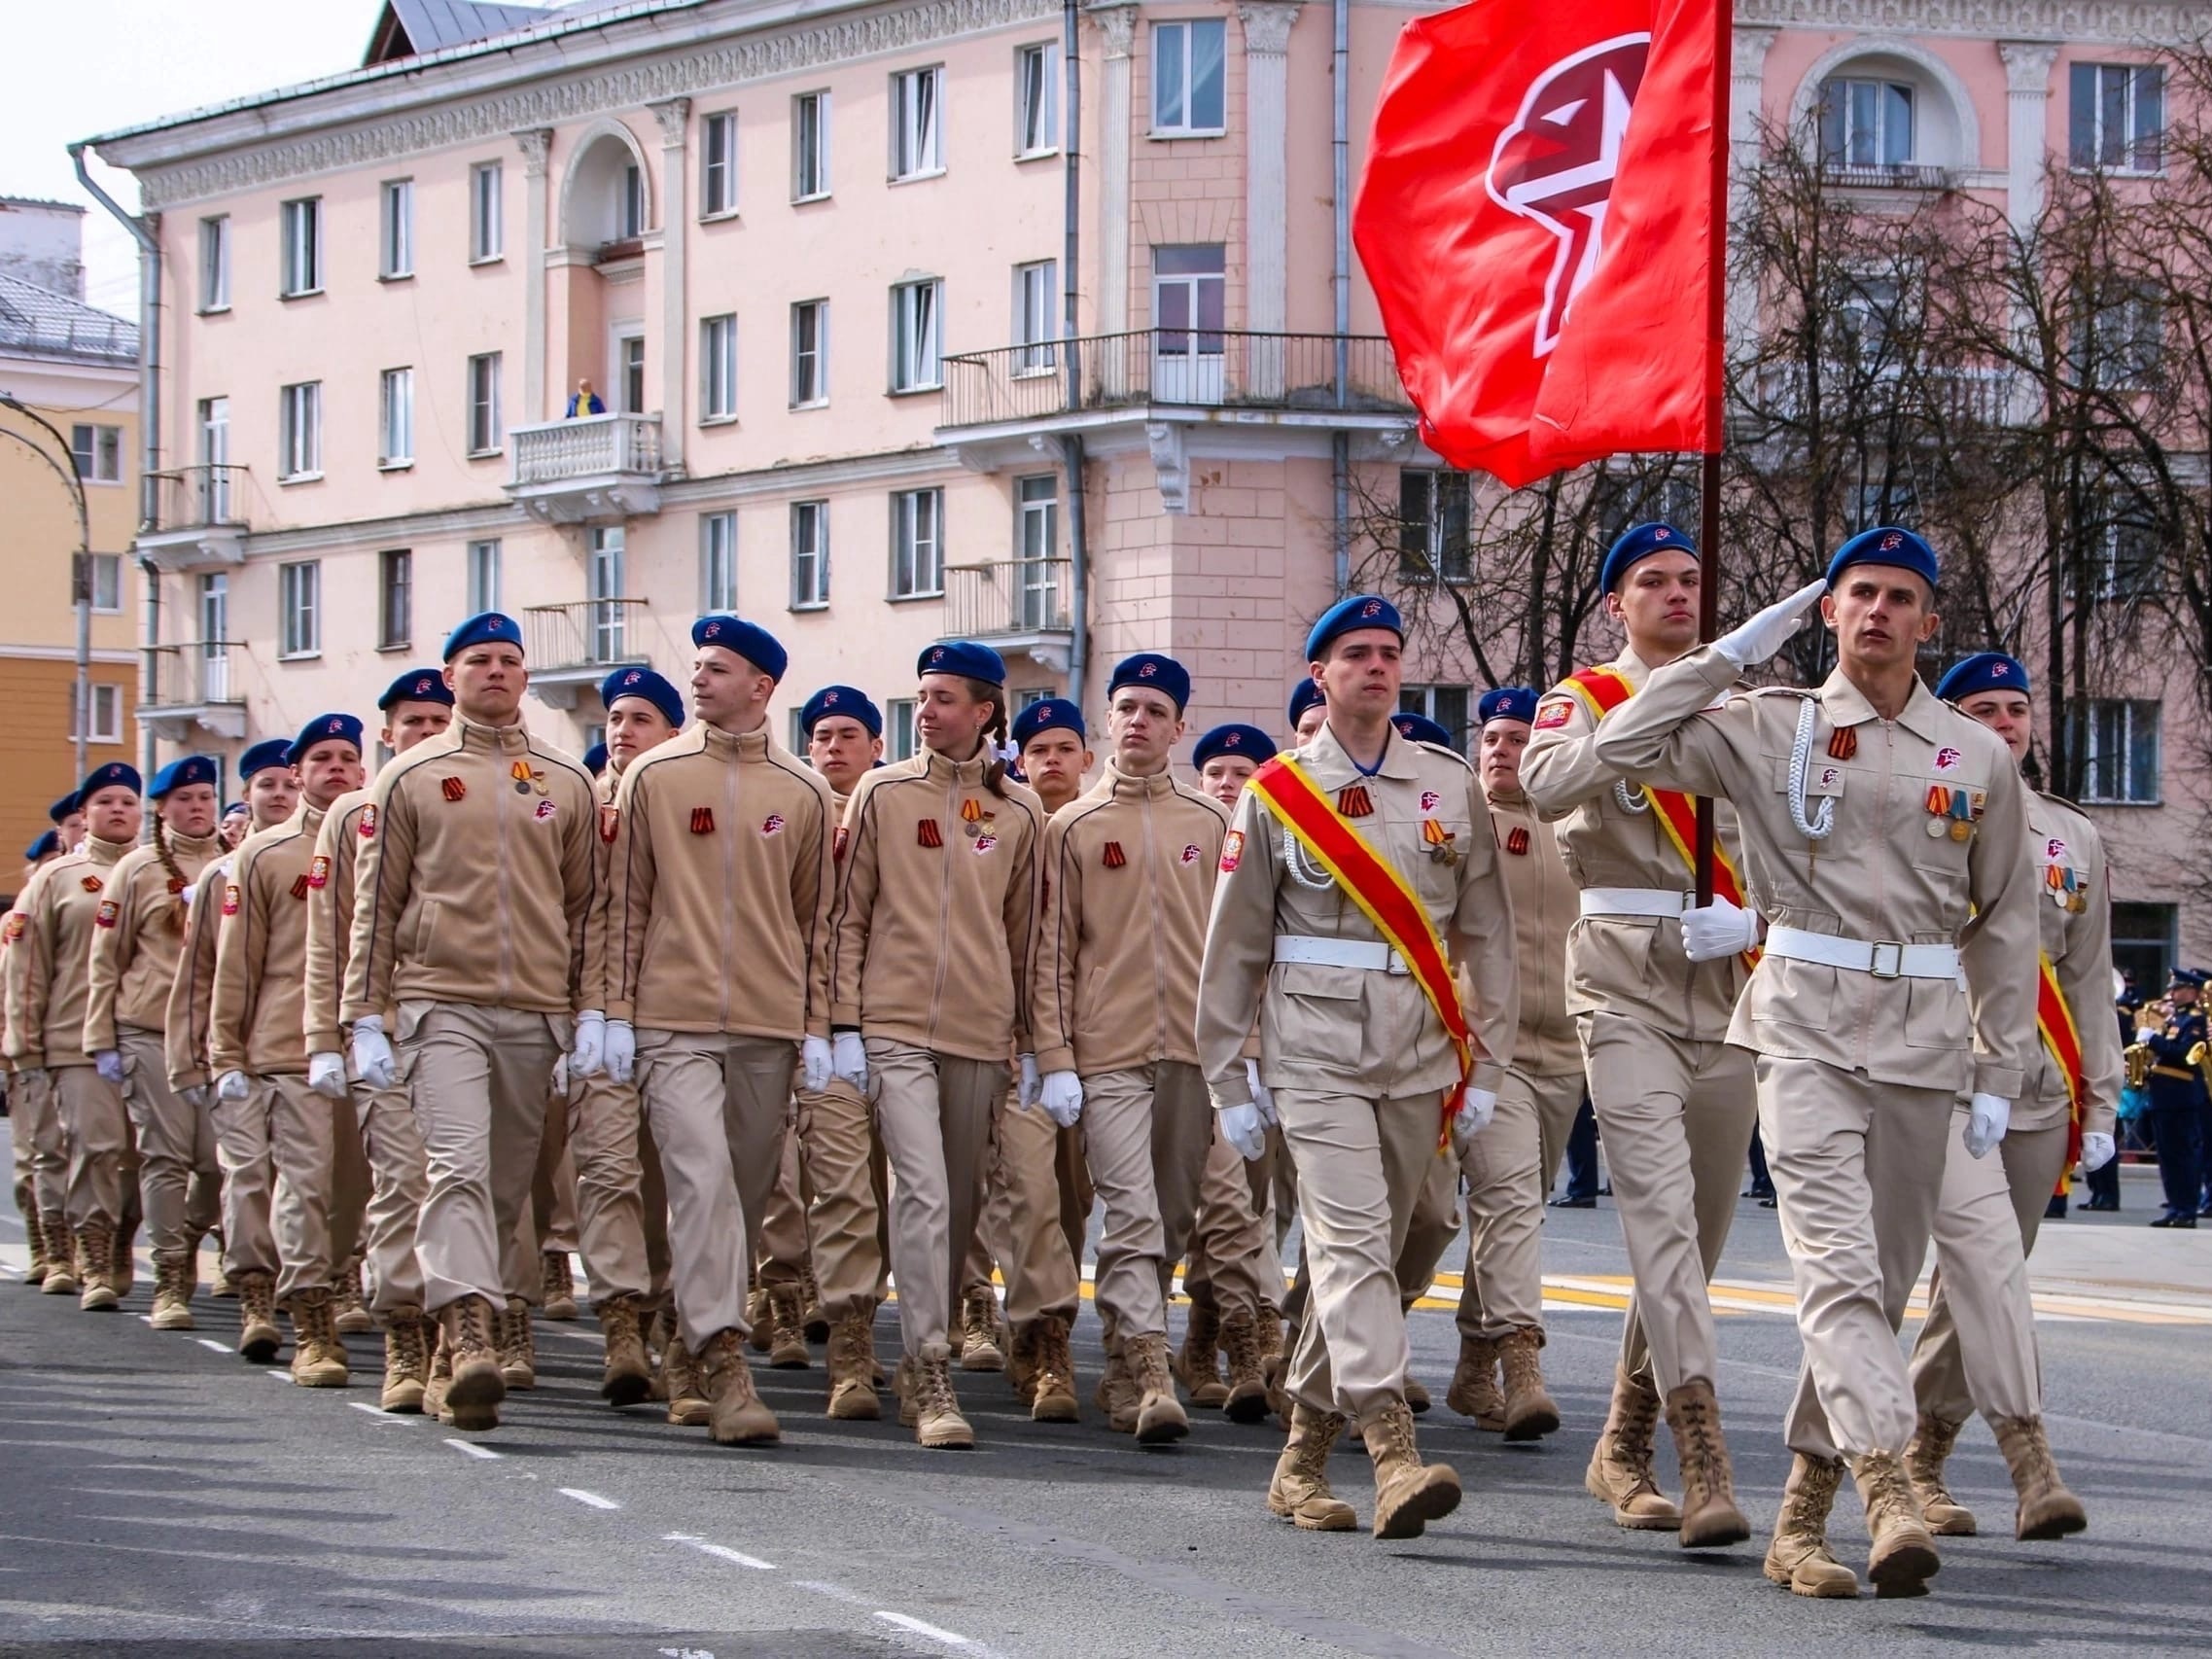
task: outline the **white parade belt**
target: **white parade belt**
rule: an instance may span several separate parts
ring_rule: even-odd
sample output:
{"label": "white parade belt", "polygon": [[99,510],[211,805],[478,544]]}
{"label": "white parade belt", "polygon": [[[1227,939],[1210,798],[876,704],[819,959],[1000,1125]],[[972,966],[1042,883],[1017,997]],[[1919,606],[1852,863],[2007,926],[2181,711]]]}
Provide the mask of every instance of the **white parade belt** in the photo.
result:
{"label": "white parade belt", "polygon": [[1870,973],[1878,978],[1956,979],[1959,972],[1958,949],[1949,944],[1861,940],[1783,926],[1772,926],[1762,946],[1768,956]]}
{"label": "white parade belt", "polygon": [[1696,903],[1695,896],[1680,891],[1630,888],[1594,887],[1581,890],[1579,897],[1579,912],[1582,917],[1645,917],[1677,918]]}
{"label": "white parade belt", "polygon": [[1279,964],[1302,964],[1385,971],[1398,975],[1409,974],[1410,969],[1396,950],[1382,942],[1301,935],[1277,935],[1274,939],[1273,961]]}

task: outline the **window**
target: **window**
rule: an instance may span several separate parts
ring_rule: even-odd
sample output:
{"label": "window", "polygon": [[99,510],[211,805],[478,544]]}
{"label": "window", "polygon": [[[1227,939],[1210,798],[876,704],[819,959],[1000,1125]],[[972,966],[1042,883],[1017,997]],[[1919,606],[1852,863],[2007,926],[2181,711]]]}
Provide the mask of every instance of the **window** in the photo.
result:
{"label": "window", "polygon": [[634,414],[646,412],[645,402],[646,341],[642,333],[627,333],[618,336],[615,346],[616,367],[614,404],[614,412]]}
{"label": "window", "polygon": [[2074,167],[2158,173],[2162,165],[2163,88],[2160,65],[2099,64],[2076,62],[2070,66],[2069,106],[2069,159]]}
{"label": "window", "polygon": [[795,95],[792,101],[792,200],[805,201],[819,199],[830,194],[829,149],[830,94],[825,90]]}
{"label": "window", "polygon": [[2163,298],[2154,285],[2115,278],[2082,300],[2080,335],[2072,354],[2074,371],[2085,383],[2115,389],[2143,386],[2158,374],[2162,350]]}
{"label": "window", "polygon": [[828,300],[820,300],[794,303],[791,308],[791,339],[790,405],[794,407],[816,406],[827,403],[827,349]]}
{"label": "window", "polygon": [[892,77],[892,179],[898,180],[934,175],[942,171],[941,114],[942,66],[898,72]]}
{"label": "window", "polygon": [[733,111],[708,116],[702,123],[704,155],[701,178],[701,213],[704,218],[734,214],[738,207],[736,163],[737,144],[737,116]]}
{"label": "window", "polygon": [[[1901,309],[1903,300],[1899,278],[1886,274],[1857,274],[1850,276],[1838,307],[1841,330],[1852,359],[1862,371],[1875,371],[1884,366],[1893,332],[1909,318]],[[1892,360],[1887,367],[1894,373],[1896,366]]]}
{"label": "window", "polygon": [[413,275],[412,241],[413,204],[411,180],[385,181],[381,189],[379,277],[387,281]]}
{"label": "window", "polygon": [[789,714],[786,747],[794,755],[811,765],[808,756],[809,742],[803,718],[805,711],[803,707],[791,709]]}
{"label": "window", "polygon": [[939,595],[943,592],[942,490],[934,488],[895,492],[892,498],[892,526],[893,547],[892,596],[898,599]]}
{"label": "window", "polygon": [[471,455],[496,454],[505,443],[501,403],[502,354],[495,352],[471,357],[468,361],[467,388],[468,407],[468,444]]}
{"label": "window", "polygon": [[2159,803],[2160,733],[2160,703],[2147,700],[2098,699],[2089,702],[2083,712],[2087,739],[2084,747],[2083,800],[2095,803],[2154,804]]}
{"label": "window", "polygon": [[280,655],[286,657],[309,656],[320,653],[320,561],[280,564]]}
{"label": "window", "polygon": [[1152,27],[1152,132],[1169,136],[1217,134],[1225,130],[1225,21],[1213,19],[1155,23]]}
{"label": "window", "polygon": [[1056,44],[1046,43],[1018,48],[1016,66],[1016,156],[1023,159],[1054,153],[1058,146],[1058,110],[1059,50]]}
{"label": "window", "polygon": [[196,410],[198,429],[198,462],[203,470],[196,485],[195,505],[203,515],[199,522],[210,525],[230,523],[230,475],[228,469],[228,407],[227,396],[198,400]]}
{"label": "window", "polygon": [[896,393],[936,388],[940,385],[942,281],[934,279],[896,285],[893,289],[893,360],[892,390]]}
{"label": "window", "polygon": [[623,168],[617,219],[617,241],[635,240],[643,235],[647,224],[645,184],[642,168],[634,161]]}
{"label": "window", "polygon": [[911,699],[889,699],[886,706],[887,735],[887,750],[892,760],[901,760],[912,758],[916,751],[915,716],[917,703]]}
{"label": "window", "polygon": [[590,609],[588,648],[592,664],[606,665],[621,661],[628,655],[626,630],[628,606],[623,602],[626,596],[626,532],[620,525],[591,530],[587,573]]}
{"label": "window", "polygon": [[2140,599],[2158,591],[2162,574],[2159,545],[2156,526],[2125,506],[2121,506],[2094,533],[2096,539],[2089,551],[2092,593],[2097,600],[2123,602]]}
{"label": "window", "polygon": [[120,614],[123,609],[122,577],[122,555],[115,553],[92,553],[90,557],[90,606],[95,613]]}
{"label": "window", "polygon": [[1418,582],[1441,580],[1451,582],[1468,582],[1473,576],[1470,529],[1470,480],[1463,473],[1404,468],[1399,476],[1399,573],[1402,579]]}
{"label": "window", "polygon": [[1044,372],[1055,368],[1057,262],[1045,261],[1017,265],[1014,269],[1014,335],[1017,345],[1014,364],[1015,373]]}
{"label": "window", "polygon": [[281,296],[289,298],[321,292],[323,285],[323,244],[321,197],[308,197],[281,203],[280,216],[282,242]]}
{"label": "window", "polygon": [[504,245],[503,194],[503,167],[499,161],[476,164],[471,173],[471,260],[474,263],[496,261],[502,257]]}
{"label": "window", "polygon": [[790,609],[799,610],[826,607],[829,595],[829,555],[827,503],[823,501],[793,502],[790,511],[791,585]]}
{"label": "window", "polygon": [[1909,85],[1888,81],[1838,78],[1823,82],[1820,92],[1819,126],[1822,162],[1829,167],[1875,168],[1908,165],[1914,160],[1914,89]]}
{"label": "window", "polygon": [[1063,628],[1069,625],[1058,605],[1059,570],[1057,533],[1057,476],[1044,475],[1019,478],[1016,483],[1018,554],[1017,584],[1010,622],[1015,628],[1029,630]]}
{"label": "window", "polygon": [[1426,685],[1400,687],[1399,711],[1418,713],[1433,720],[1452,735],[1455,748],[1464,751],[1470,724],[1469,717],[1471,694],[1468,688],[1461,686]]}
{"label": "window", "polygon": [[733,420],[736,414],[735,381],[737,363],[736,318],[726,314],[703,319],[700,326],[700,418],[702,422]]}
{"label": "window", "polygon": [[380,650],[404,649],[411,644],[412,551],[404,549],[390,549],[379,554],[379,619],[378,646]]}
{"label": "window", "polygon": [[95,424],[76,424],[71,427],[71,443],[76,472],[82,482],[118,483],[122,480],[123,433],[121,427]]}
{"label": "window", "polygon": [[278,474],[280,480],[298,479],[321,476],[321,382],[309,382],[285,386],[280,389],[279,453]]}
{"label": "window", "polygon": [[411,368],[383,371],[380,385],[379,407],[379,465],[385,468],[403,468],[412,464],[412,423],[413,400]]}
{"label": "window", "polygon": [[227,214],[200,219],[199,225],[199,308],[203,313],[228,310],[230,303],[230,220]]}
{"label": "window", "polygon": [[1916,527],[1920,518],[1915,487],[1910,477],[1899,476],[1885,468],[1881,477],[1864,479],[1853,486],[1849,510],[1848,525],[1852,534],[1878,526]]}
{"label": "window", "polygon": [[200,677],[198,696],[209,702],[228,701],[228,573],[217,572],[199,575],[197,585],[199,643],[197,669]]}
{"label": "window", "polygon": [[501,586],[502,544],[498,539],[470,542],[466,554],[466,576],[469,613],[473,614],[501,609]]}
{"label": "window", "polygon": [[725,512],[703,515],[700,519],[701,543],[701,563],[700,607],[703,612],[733,612],[736,608],[736,516],[734,512]]}
{"label": "window", "polygon": [[[123,688],[116,684],[95,684],[88,685],[91,717],[86,738],[88,743],[119,744],[123,741],[122,707]],[[78,735],[79,723],[73,710],[70,736],[72,742]]]}

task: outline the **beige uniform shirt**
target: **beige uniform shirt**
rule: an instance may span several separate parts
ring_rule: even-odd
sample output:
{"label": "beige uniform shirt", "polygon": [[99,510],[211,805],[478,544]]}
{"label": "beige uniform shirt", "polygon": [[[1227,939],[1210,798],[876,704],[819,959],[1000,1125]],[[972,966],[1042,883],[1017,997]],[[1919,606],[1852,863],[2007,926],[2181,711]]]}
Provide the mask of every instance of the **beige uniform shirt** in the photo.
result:
{"label": "beige uniform shirt", "polygon": [[182,945],[188,908],[182,897],[223,848],[218,837],[166,836],[170,859],[166,864],[156,845],[138,846],[118,862],[108,887],[115,907],[97,909],[90,952],[88,998],[84,1041],[88,1053],[116,1048],[118,1027],[161,1032]]}
{"label": "beige uniform shirt", "polygon": [[343,1052],[344,1041],[339,1012],[346,967],[349,959],[356,894],[355,880],[361,822],[373,797],[369,789],[344,794],[332,803],[316,835],[309,869],[306,907],[306,948],[303,1006],[304,1035],[308,1053]]}
{"label": "beige uniform shirt", "polygon": [[[2083,1077],[2082,1132],[2114,1134],[2117,1104],[2124,1079],[2124,1061],[2112,1006],[2111,898],[2106,860],[2098,831],[2078,806],[2057,796],[2030,792],[2026,799],[2031,858],[2040,902],[2037,908],[2042,952],[2051,960],[2080,1038]],[[2071,1104],[2064,1075],[2038,1035],[2024,1096],[2015,1105],[2011,1126],[2024,1131],[2054,1127],[2067,1122]]]}
{"label": "beige uniform shirt", "polygon": [[637,759],[624,773],[607,827],[613,830],[599,935],[601,970],[588,1002],[614,1018],[653,1029],[791,1040],[828,1033],[826,924],[834,887],[834,823],[828,787],[762,729],[735,736],[701,722]]}
{"label": "beige uniform shirt", "polygon": [[1029,1010],[1044,813],[1035,793],[1008,778],[996,795],[983,784],[986,762],[980,758],[958,763],[927,750],[908,760],[873,770],[860,779],[846,809],[839,891],[832,918],[831,1023],[874,1037],[979,1061],[1003,1063],[1011,1050],[1030,1051]]}
{"label": "beige uniform shirt", "polygon": [[[1222,857],[1203,963],[1197,1032],[1200,1058],[1216,1107],[1245,1104],[1251,1098],[1243,1055],[1256,1013],[1261,1031],[1260,1080],[1268,1086],[1348,1093],[1374,1100],[1450,1090],[1459,1078],[1459,1063],[1448,1033],[1410,973],[1273,960],[1277,935],[1380,942],[1383,937],[1358,905],[1301,852],[1299,868],[1322,881],[1317,889],[1296,878],[1285,865],[1282,827],[1249,788],[1240,799]],[[1477,1055],[1471,1085],[1493,1092],[1509,1060],[1519,1012],[1512,903],[1487,805],[1468,762],[1448,750],[1388,735],[1379,773],[1363,776],[1326,724],[1293,754],[1332,801],[1350,785],[1364,784],[1373,810],[1351,823],[1422,900],[1465,993]],[[1422,826],[1433,820],[1450,838],[1452,863],[1432,855]]]}
{"label": "beige uniform shirt", "polygon": [[100,907],[114,900],[109,889],[116,867],[131,848],[88,835],[82,850],[53,862],[22,897],[9,920],[14,936],[7,960],[7,1042],[9,1055],[27,1067],[59,1067],[91,1063],[83,1045],[88,1003],[90,947]]}
{"label": "beige uniform shirt", "polygon": [[[1780,688],[1733,695],[1707,710],[1738,680],[1735,668],[1709,646],[1654,674],[1641,691],[1604,722],[1596,740],[1599,759],[1647,783],[1726,797],[1735,804],[1750,892],[1767,922],[1871,942],[1960,944],[1965,979],[1891,977],[1764,954],[1734,1018],[1728,1041],[1766,1055],[1816,1060],[1885,1083],[2019,1098],[2033,1057],[2038,882],[2028,857],[2027,793],[2006,747],[1993,733],[1939,701],[1918,681],[1896,721],[1884,721],[1839,669],[1817,691]],[[1813,702],[1807,813],[1834,801],[1833,833],[1811,841],[1794,826],[1787,781],[1800,710]],[[1963,840],[1953,839],[1928,802],[1935,788],[1982,802],[1982,815]]]}
{"label": "beige uniform shirt", "polygon": [[186,931],[166,1006],[163,1028],[166,1070],[172,1089],[203,1086],[209,1081],[207,1044],[217,944],[224,897],[235,855],[228,852],[209,862],[189,893]]}
{"label": "beige uniform shirt", "polygon": [[571,1017],[589,958],[586,945],[596,904],[594,863],[598,814],[592,779],[577,761],[515,725],[490,727],[458,716],[444,732],[420,743],[388,764],[375,781],[370,811],[361,817],[356,874],[356,909],[340,1012],[347,1025],[415,998]]}
{"label": "beige uniform shirt", "polygon": [[208,1034],[209,1070],[217,1077],[235,1069],[257,1077],[304,1074],[307,1063],[304,1013],[304,972],[313,849],[326,814],[302,799],[291,820],[248,836],[236,851],[223,890]]}
{"label": "beige uniform shirt", "polygon": [[[1686,894],[1694,890],[1694,872],[1672,842],[1655,810],[1633,811],[1622,805],[1617,784],[1640,806],[1642,782],[1602,761],[1597,751],[1597,725],[1579,695],[1562,685],[1542,698],[1520,773],[1524,789],[1542,816],[1559,823],[1561,848],[1578,888],[1625,888]],[[1747,972],[1739,957],[1693,964],[1682,953],[1680,922],[1672,917],[1578,916],[1567,935],[1566,1006],[1573,1014],[1611,1011],[1676,1039],[1716,1041],[1725,1038]],[[1716,840],[1740,872],[1739,840],[1730,806],[1716,802]],[[1653,671],[1629,648],[1609,664],[1640,690]]]}
{"label": "beige uniform shirt", "polygon": [[1219,803],[1161,772],[1143,779],[1121,774],[1109,759],[1100,783],[1050,818],[1044,833],[1044,899],[1032,1021],[1040,1072],[1073,1070],[1086,1077],[1165,1060],[1195,1065],[1197,997],[1206,928],[1230,815]]}
{"label": "beige uniform shirt", "polygon": [[1524,793],[1486,794],[1501,863],[1512,898],[1519,979],[1519,1018],[1513,1051],[1513,1069],[1529,1077],[1550,1077],[1581,1075],[1584,1058],[1566,1000],[1566,959],[1568,935],[1577,915],[1578,889],[1565,865],[1554,827],[1541,819]]}

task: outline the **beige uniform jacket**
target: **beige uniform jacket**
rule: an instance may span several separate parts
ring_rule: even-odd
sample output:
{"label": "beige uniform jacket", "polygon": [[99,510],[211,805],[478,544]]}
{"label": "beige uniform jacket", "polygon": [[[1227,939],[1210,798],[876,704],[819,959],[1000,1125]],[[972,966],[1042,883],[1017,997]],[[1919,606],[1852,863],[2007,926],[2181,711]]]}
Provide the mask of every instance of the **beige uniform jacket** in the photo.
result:
{"label": "beige uniform jacket", "polygon": [[588,1002],[609,1016],[652,1029],[791,1040],[828,1034],[826,922],[835,888],[834,823],[827,785],[761,730],[735,736],[701,722],[635,759],[623,776],[608,825],[613,831],[599,934],[601,969]]}
{"label": "beige uniform jacket", "polygon": [[222,904],[235,855],[228,852],[209,862],[189,893],[186,931],[166,1006],[163,1026],[165,1065],[172,1089],[204,1086],[208,1081],[208,1033]]}
{"label": "beige uniform jacket", "polygon": [[326,814],[303,799],[290,820],[248,836],[237,849],[222,896],[208,1035],[209,1069],[217,1077],[235,1069],[256,1077],[304,1074],[308,1062],[304,1034],[304,978],[312,853]]}
{"label": "beige uniform jacket", "polygon": [[[2079,808],[2060,797],[2029,792],[2027,814],[2042,952],[2051,960],[2080,1039],[2083,1077],[2082,1132],[2113,1134],[2124,1065],[2117,1024],[2110,1014],[2114,992],[2111,945],[2111,898],[2106,860],[2098,830]],[[2038,1036],[2023,1097],[2015,1105],[2011,1124],[2021,1131],[2048,1128],[2067,1122],[2071,1106],[2064,1074]]]}
{"label": "beige uniform jacket", "polygon": [[[1373,1100],[1449,1090],[1459,1080],[1459,1062],[1447,1032],[1410,973],[1273,960],[1277,935],[1379,942],[1383,937],[1356,903],[1301,852],[1299,867],[1321,882],[1310,887],[1285,867],[1282,827],[1249,788],[1240,799],[1222,856],[1202,968],[1197,1036],[1200,1060],[1216,1107],[1245,1104],[1251,1098],[1243,1055],[1256,1013],[1261,1031],[1260,1080],[1269,1087],[1340,1092]],[[1509,1061],[1519,1010],[1513,908],[1488,808],[1470,765],[1453,752],[1389,734],[1379,773],[1364,778],[1325,724],[1294,756],[1332,801],[1349,786],[1363,783],[1373,811],[1351,823],[1422,899],[1462,987],[1478,1056],[1471,1086],[1494,1092]],[[1452,863],[1432,855],[1422,826],[1433,820],[1449,837]]]}
{"label": "beige uniform jacket", "polygon": [[373,799],[372,791],[366,789],[341,795],[332,803],[316,835],[308,874],[303,1011],[307,1053],[343,1052],[344,1041],[339,1006],[350,950],[361,821]]}
{"label": "beige uniform jacket", "polygon": [[1109,759],[1100,783],[1050,818],[1044,834],[1044,895],[1032,1022],[1040,1072],[1073,1070],[1086,1077],[1161,1061],[1196,1065],[1196,1008],[1206,928],[1230,815],[1220,804],[1162,772],[1142,779],[1122,774]]}
{"label": "beige uniform jacket", "polygon": [[[1729,661],[1708,646],[1655,673],[1641,691],[1603,723],[1596,742],[1599,759],[1650,784],[1728,797],[1736,806],[1751,897],[1767,922],[1869,942],[1960,944],[1965,979],[1891,977],[1764,954],[1734,1017],[1729,1041],[1766,1055],[1815,1060],[1881,1082],[2019,1098],[2034,1053],[2038,881],[2028,857],[2027,792],[2002,741],[1935,698],[1918,681],[1897,720],[1884,722],[1840,669],[1816,691],[1781,688],[1738,694],[1705,711],[1738,678]],[[1810,841],[1794,826],[1787,780],[1800,712],[1809,698],[1815,709],[1807,772],[1808,817],[1834,801],[1833,833]],[[1982,802],[1982,815],[1963,841],[1930,829],[1932,788]]]}
{"label": "beige uniform jacket", "polygon": [[1525,794],[1514,792],[1486,795],[1513,906],[1519,976],[1519,1018],[1513,1051],[1513,1069],[1531,1078],[1575,1076],[1583,1071],[1583,1054],[1566,1000],[1566,957],[1568,933],[1577,916],[1578,890],[1561,853],[1556,829],[1538,815]]}
{"label": "beige uniform jacket", "polygon": [[53,862],[25,893],[9,919],[14,936],[7,959],[7,1052],[25,1067],[59,1067],[91,1063],[83,1045],[88,1003],[90,947],[100,905],[114,901],[109,889],[116,868],[130,847],[88,835],[83,849]]}
{"label": "beige uniform jacket", "polygon": [[399,756],[378,775],[357,853],[356,908],[340,1013],[347,1025],[415,998],[571,1017],[589,959],[588,938],[596,903],[594,862],[598,813],[591,778],[577,761],[515,725],[493,727],[458,717],[446,730]]}
{"label": "beige uniform jacket", "polygon": [[[1622,805],[1616,785],[1626,784],[1630,799],[1647,807],[1639,792],[1643,782],[1601,760],[1596,745],[1597,726],[1581,697],[1562,685],[1542,698],[1520,773],[1524,789],[1542,816],[1559,824],[1562,852],[1579,888],[1627,888],[1688,894],[1695,888],[1692,868],[1677,850],[1655,810],[1632,811]],[[1683,954],[1679,920],[1669,917],[1578,916],[1567,935],[1565,1006],[1576,1015],[1601,1010],[1626,1016],[1660,1033],[1683,1040],[1717,1041],[1725,1039],[1747,972],[1739,957],[1694,965]],[[1740,869],[1739,839],[1730,806],[1716,802],[1716,835],[1720,847]],[[1630,648],[1609,664],[1640,690],[1653,672]]]}
{"label": "beige uniform jacket", "polygon": [[1008,779],[996,795],[985,786],[983,758],[960,762],[927,752],[862,776],[846,809],[838,894],[832,917],[831,1023],[883,1039],[976,1061],[1003,1063],[1011,1050],[1030,1051],[1029,990],[1037,911],[1044,812],[1034,792]]}
{"label": "beige uniform jacket", "polygon": [[156,1033],[164,1029],[169,994],[175,979],[187,912],[182,897],[223,848],[217,836],[191,837],[168,834],[169,863],[153,844],[137,847],[118,862],[108,889],[115,907],[98,909],[90,951],[88,998],[84,1041],[88,1053],[116,1048],[119,1025]]}

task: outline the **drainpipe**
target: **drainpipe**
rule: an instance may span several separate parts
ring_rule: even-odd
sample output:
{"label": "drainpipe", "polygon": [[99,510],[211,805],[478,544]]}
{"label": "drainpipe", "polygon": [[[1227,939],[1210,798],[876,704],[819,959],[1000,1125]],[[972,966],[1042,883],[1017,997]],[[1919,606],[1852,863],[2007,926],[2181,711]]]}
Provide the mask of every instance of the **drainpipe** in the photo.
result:
{"label": "drainpipe", "polygon": [[[1077,337],[1080,108],[1079,0],[1063,0],[1064,121],[1064,308],[1063,327],[1067,410],[1071,414],[1081,408],[1081,370]],[[1081,707],[1087,663],[1087,549],[1083,442],[1078,433],[1064,433],[1061,445],[1069,494],[1071,643],[1068,679],[1070,697]]]}
{"label": "drainpipe", "polygon": [[[1349,152],[1349,43],[1350,0],[1333,0],[1333,66],[1332,116],[1334,255],[1333,283],[1334,314],[1334,392],[1337,408],[1346,409],[1349,399],[1349,336],[1351,314],[1351,259]],[[1332,497],[1333,592],[1341,598],[1350,586],[1350,433],[1341,428],[1332,434]]]}

